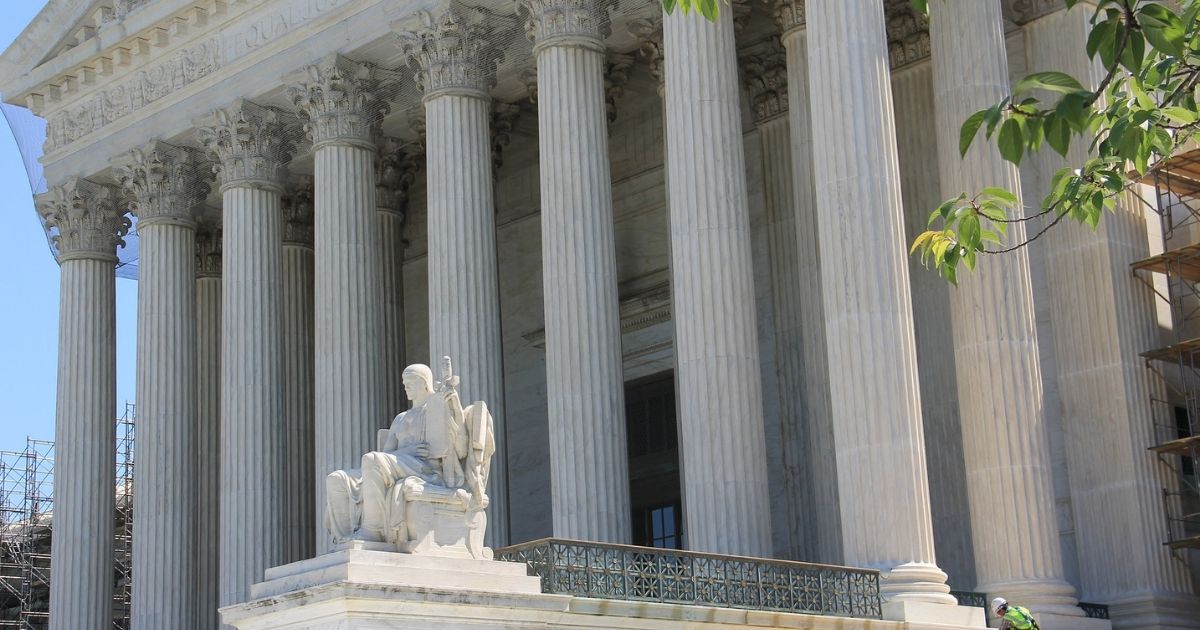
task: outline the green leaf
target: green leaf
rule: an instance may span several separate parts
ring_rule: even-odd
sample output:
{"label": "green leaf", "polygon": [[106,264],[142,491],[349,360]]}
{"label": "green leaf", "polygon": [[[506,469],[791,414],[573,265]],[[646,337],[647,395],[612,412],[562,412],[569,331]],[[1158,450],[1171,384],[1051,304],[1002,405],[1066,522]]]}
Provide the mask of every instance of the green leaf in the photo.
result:
{"label": "green leaf", "polygon": [[1194,110],[1178,106],[1162,108],[1162,113],[1175,123],[1179,125],[1189,125],[1195,123],[1200,117],[1200,115]]}
{"label": "green leaf", "polygon": [[1071,130],[1067,122],[1063,118],[1056,116],[1052,116],[1048,121],[1045,128],[1046,140],[1053,150],[1063,157],[1067,156],[1071,140]]}
{"label": "green leaf", "polygon": [[1005,189],[997,187],[986,187],[980,192],[984,195],[987,195],[1011,206],[1014,206],[1018,204],[1018,199],[1016,195]]}
{"label": "green leaf", "polygon": [[959,145],[960,157],[965,155],[985,118],[989,114],[989,110],[985,109],[972,114],[963,124],[960,129]]}
{"label": "green leaf", "polygon": [[997,144],[1003,158],[1008,161],[1019,166],[1024,152],[1023,138],[1020,123],[1012,118],[1008,118],[1001,127],[998,137]]}
{"label": "green leaf", "polygon": [[663,10],[669,15],[673,13],[678,4],[678,0],[662,0]]}
{"label": "green leaf", "polygon": [[1027,76],[1019,82],[1014,89],[1014,93],[1018,94],[1037,89],[1041,89],[1065,94],[1084,90],[1083,86],[1074,78],[1062,72],[1047,71],[1032,74]]}
{"label": "green leaf", "polygon": [[928,4],[927,0],[912,0],[912,5],[915,10],[919,13],[923,15],[928,15]]}

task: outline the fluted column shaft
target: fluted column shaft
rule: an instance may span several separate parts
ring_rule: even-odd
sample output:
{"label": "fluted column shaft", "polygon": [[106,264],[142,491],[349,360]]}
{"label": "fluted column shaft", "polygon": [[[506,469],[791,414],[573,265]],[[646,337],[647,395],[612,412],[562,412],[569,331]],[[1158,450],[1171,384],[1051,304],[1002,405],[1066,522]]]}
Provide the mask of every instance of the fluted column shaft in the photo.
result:
{"label": "fluted column shaft", "polygon": [[288,430],[284,413],[281,271],[282,237],[281,192],[291,148],[278,111],[239,99],[231,107],[216,111],[198,124],[198,138],[218,160],[222,198],[222,268],[220,469],[220,606],[246,601],[250,585],[263,579],[264,569],[281,564],[284,557],[283,483],[280,479]]}
{"label": "fluted column shaft", "polygon": [[732,12],[723,10],[716,22],[709,22],[697,13],[664,15],[664,33],[673,311],[680,424],[680,447],[685,513],[685,542],[693,550],[764,557],[771,555],[771,542],[759,354],[755,315],[748,202]]}
{"label": "fluted column shaft", "polygon": [[381,296],[377,263],[378,236],[375,215],[375,190],[373,180],[373,149],[366,146],[329,143],[315,151],[315,223],[314,234],[315,288],[315,354],[322,359],[316,362],[314,375],[316,467],[314,479],[318,479],[318,504],[323,506],[323,478],[332,470],[355,468],[363,453],[374,450],[375,431],[388,423],[383,406],[380,366]]}
{"label": "fluted column shaft", "polygon": [[[917,255],[909,258],[915,334],[932,515],[936,554],[939,566],[948,573],[950,586],[968,590],[976,586],[971,527],[954,356],[947,350],[946,332],[952,328],[948,283],[925,267]],[[938,170],[929,166],[937,161],[936,123],[930,114],[934,109],[932,63],[926,60],[892,73],[900,175],[904,201],[905,241],[909,242],[927,229],[929,212],[943,201]]]}
{"label": "fluted column shaft", "polygon": [[[197,410],[196,449],[199,455],[197,526],[198,561],[195,580],[197,593],[197,629],[209,630],[219,627],[218,609],[219,605],[220,545],[219,493],[220,474],[221,289],[219,235],[210,232],[206,237],[197,237],[197,258],[199,265],[196,281],[196,304]],[[208,257],[215,257],[215,266],[212,260],[206,260],[205,245],[209,245]],[[214,249],[211,244],[212,239],[218,241]]]}
{"label": "fluted column shaft", "polygon": [[377,205],[376,220],[379,237],[380,279],[382,308],[381,367],[385,415],[399,413],[409,407],[402,382],[402,372],[406,366],[403,264],[404,260],[404,214],[396,209]]}
{"label": "fluted column shaft", "polygon": [[197,420],[196,339],[196,210],[207,194],[211,166],[200,159],[198,151],[155,141],[113,161],[114,174],[129,194],[138,223],[140,269],[139,274],[137,348],[138,465],[135,470],[131,625],[134,629],[189,628],[196,624],[198,593],[194,582],[200,559],[196,528],[200,496],[199,453],[196,447]]}
{"label": "fluted column shaft", "polygon": [[[382,311],[376,210],[375,167],[375,137],[386,106],[375,95],[378,84],[370,67],[333,54],[306,69],[289,89],[300,115],[308,121],[306,128],[314,147],[314,328],[316,365],[314,373],[315,425],[315,482],[319,522],[325,506],[324,478],[333,470],[356,469],[362,454],[375,449],[376,430],[387,426],[390,416],[384,409],[380,341]],[[328,536],[319,527],[317,549],[320,553],[329,547]]]}
{"label": "fluted column shaft", "polygon": [[278,479],[282,464],[285,425],[283,395],[285,385],[283,369],[281,269],[281,218],[279,189],[229,185],[223,192],[224,280],[222,300],[222,395],[221,556],[221,606],[245,601],[251,584],[262,579],[264,570],[283,561],[282,491]]}
{"label": "fluted column shaft", "polygon": [[[810,511],[801,517],[814,525],[808,538],[812,561],[840,564],[842,556],[840,514],[829,506],[838,505],[838,488],[828,371],[824,368],[827,357],[821,279],[821,261],[817,222],[818,218],[813,170],[813,141],[808,70],[807,32],[802,22],[786,30],[782,37],[786,62],[788,101],[787,127],[790,139],[789,173],[777,176],[779,181],[790,181],[790,225],[780,225],[795,250],[795,288],[790,290],[794,306],[782,324],[777,316],[777,333],[786,326],[794,326],[801,353],[801,364],[791,367],[800,392],[799,422],[804,426],[803,465],[800,470],[805,477]],[[782,237],[773,230],[774,240]]]}
{"label": "fluted column shaft", "polygon": [[[966,273],[951,295],[954,347],[978,584],[977,590],[1006,597],[1038,610],[1079,615],[1073,588],[1065,581],[1057,533],[1047,437],[1043,423],[1041,380],[1027,249],[989,260],[973,274]],[[958,158],[959,127],[965,118],[1010,93],[1000,2],[981,0],[944,4],[931,13],[931,35],[941,189],[945,198],[995,185],[1020,195],[1020,177],[1015,165],[1005,162],[992,144],[980,139],[962,159]],[[1025,239],[1024,224],[1009,224],[1007,239],[1015,243]],[[994,518],[995,505],[1021,505],[1001,520]]]}
{"label": "fluted column shaft", "polygon": [[195,542],[198,455],[195,447],[196,403],[194,227],[164,222],[139,223],[139,259],[137,389],[139,464],[135,474],[132,627],[150,629],[169,627],[188,628],[195,622],[196,600],[193,582],[197,565]]}
{"label": "fluted column shaft", "polygon": [[538,78],[541,213],[545,315],[547,390],[554,536],[626,544],[632,535],[629,491],[622,360],[604,79],[605,53],[591,2],[578,4],[580,30],[554,30],[541,11],[567,9],[567,2],[535,2],[530,5],[538,32],[536,51]]}
{"label": "fluted column shaft", "polygon": [[[1093,230],[1064,225],[1047,233],[1044,246],[1060,390],[1063,400],[1062,419],[1070,477],[1083,599],[1108,603],[1114,628],[1184,627],[1200,617],[1200,609],[1185,565],[1163,544],[1162,488],[1171,486],[1172,473],[1145,449],[1164,437],[1155,433],[1155,422],[1166,425],[1150,398],[1163,399],[1162,385],[1145,367],[1139,353],[1160,344],[1151,291],[1128,273],[1129,263],[1149,256],[1144,207],[1139,199],[1127,198]],[[1068,72],[1089,88],[1098,84],[1104,71],[1084,53],[1094,6],[1084,3],[1069,11],[1058,10],[1024,25],[1030,72],[1054,70]],[[1033,157],[1037,178],[1032,182],[1030,199],[1042,199],[1055,172],[1067,164],[1078,165],[1087,159],[1086,143],[1077,139],[1065,160],[1046,150]]]}
{"label": "fluted column shaft", "polygon": [[796,560],[816,560],[815,529],[811,522],[817,514],[808,471],[808,422],[811,417],[804,414],[804,347],[801,340],[805,323],[801,316],[801,286],[796,219],[794,208],[792,155],[789,122],[785,113],[757,123],[762,147],[763,179],[766,191],[766,208],[770,257],[770,278],[775,335],[775,353],[779,384],[780,422],[784,482],[788,512],[788,558]]}
{"label": "fluted column shaft", "polygon": [[809,83],[823,88],[811,91],[813,140],[818,223],[823,261],[821,271],[844,554],[846,564],[877,567],[884,572],[883,593],[890,600],[913,600],[952,604],[943,574],[935,565],[917,375],[892,104],[882,5],[874,0],[821,0],[807,3]]}
{"label": "fluted column shaft", "polygon": [[450,355],[462,380],[462,401],[485,400],[496,421],[497,448],[489,478],[488,545],[498,545],[507,540],[507,488],[502,420],[503,404],[502,357],[490,142],[488,130],[490,102],[483,94],[440,93],[426,99],[430,356],[433,362]]}
{"label": "fluted column shaft", "polygon": [[115,253],[61,260],[57,390],[55,438],[55,505],[51,560],[55,573],[51,582],[50,629],[57,630],[109,627],[112,617],[113,577],[114,418],[116,406],[115,289],[114,265],[116,261]]}
{"label": "fluted column shaft", "polygon": [[286,428],[283,466],[284,562],[292,562],[309,558],[314,555],[317,536],[321,533],[320,510],[315,509],[314,474],[314,293],[313,196],[310,181],[304,181],[284,199],[282,262],[282,331],[285,393],[283,402]]}

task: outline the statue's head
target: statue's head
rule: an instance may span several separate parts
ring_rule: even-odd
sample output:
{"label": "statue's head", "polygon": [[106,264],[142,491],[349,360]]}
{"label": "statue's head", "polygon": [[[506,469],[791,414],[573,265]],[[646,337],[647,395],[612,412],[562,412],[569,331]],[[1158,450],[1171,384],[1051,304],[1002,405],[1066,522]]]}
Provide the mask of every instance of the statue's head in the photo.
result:
{"label": "statue's head", "polygon": [[431,370],[428,366],[421,364],[413,364],[405,368],[402,374],[402,380],[408,400],[420,400],[433,393],[433,375]]}

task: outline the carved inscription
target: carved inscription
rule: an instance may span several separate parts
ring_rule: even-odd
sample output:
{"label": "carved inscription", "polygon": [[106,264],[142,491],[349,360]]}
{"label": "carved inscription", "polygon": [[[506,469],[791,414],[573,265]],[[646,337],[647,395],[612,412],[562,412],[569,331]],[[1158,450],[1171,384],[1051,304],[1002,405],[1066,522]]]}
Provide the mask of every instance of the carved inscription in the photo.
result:
{"label": "carved inscription", "polygon": [[257,48],[267,44],[276,39],[332,10],[349,4],[352,0],[294,0],[285,6],[251,19],[248,24],[242,25],[226,39],[230,60],[238,58]]}

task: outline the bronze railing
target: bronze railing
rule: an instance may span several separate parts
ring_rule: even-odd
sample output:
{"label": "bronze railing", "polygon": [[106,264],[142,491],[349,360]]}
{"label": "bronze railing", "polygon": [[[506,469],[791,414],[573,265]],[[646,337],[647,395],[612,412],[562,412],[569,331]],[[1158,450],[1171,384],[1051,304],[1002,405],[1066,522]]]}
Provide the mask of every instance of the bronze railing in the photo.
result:
{"label": "bronze railing", "polygon": [[542,577],[542,592],[606,599],[710,606],[877,619],[882,617],[879,575],[875,570],[673,550],[555,539],[543,539],[496,550],[496,559],[527,563],[529,574]]}

